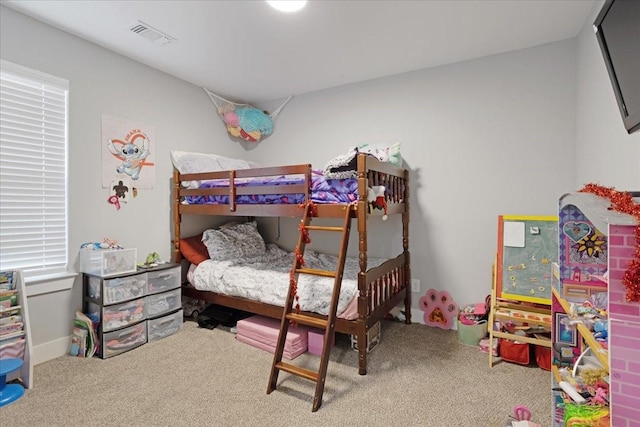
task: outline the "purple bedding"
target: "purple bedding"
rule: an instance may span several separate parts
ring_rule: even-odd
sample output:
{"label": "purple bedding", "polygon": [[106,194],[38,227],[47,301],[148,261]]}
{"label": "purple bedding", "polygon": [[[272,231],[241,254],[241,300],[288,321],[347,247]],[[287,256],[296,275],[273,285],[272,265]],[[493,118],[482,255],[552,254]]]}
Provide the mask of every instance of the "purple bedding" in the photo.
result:
{"label": "purple bedding", "polygon": [[[357,200],[357,178],[335,179],[326,179],[320,171],[313,171],[312,178],[311,198],[314,203],[330,204],[335,203],[350,203]],[[301,204],[304,200],[304,194],[288,194],[284,195],[272,194],[264,195],[240,195],[236,197],[236,204]],[[288,185],[304,183],[303,177],[291,177],[281,176],[276,177],[249,179],[236,179],[235,183],[237,187],[245,187],[269,185]],[[229,195],[208,195],[206,196],[187,196],[184,200],[189,204],[229,204]],[[226,187],[230,184],[228,180],[214,180],[203,182],[199,188],[215,188]]]}

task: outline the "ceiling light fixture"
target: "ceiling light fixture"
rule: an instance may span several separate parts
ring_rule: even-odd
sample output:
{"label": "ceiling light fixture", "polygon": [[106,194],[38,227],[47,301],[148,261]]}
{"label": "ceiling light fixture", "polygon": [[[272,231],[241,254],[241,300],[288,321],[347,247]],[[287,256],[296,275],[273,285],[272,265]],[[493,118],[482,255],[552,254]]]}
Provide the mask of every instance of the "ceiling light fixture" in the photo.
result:
{"label": "ceiling light fixture", "polygon": [[307,0],[267,0],[267,3],[274,8],[280,11],[287,12],[295,12],[303,8],[307,2]]}

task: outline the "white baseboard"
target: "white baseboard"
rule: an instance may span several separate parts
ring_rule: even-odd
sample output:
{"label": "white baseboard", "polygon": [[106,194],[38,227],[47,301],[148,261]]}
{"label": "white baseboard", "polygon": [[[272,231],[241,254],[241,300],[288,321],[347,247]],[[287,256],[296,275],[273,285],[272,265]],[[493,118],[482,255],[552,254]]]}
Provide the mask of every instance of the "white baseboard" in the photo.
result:
{"label": "white baseboard", "polygon": [[59,339],[42,344],[33,347],[31,356],[33,364],[36,365],[62,356],[68,354],[69,350],[71,336],[67,336]]}

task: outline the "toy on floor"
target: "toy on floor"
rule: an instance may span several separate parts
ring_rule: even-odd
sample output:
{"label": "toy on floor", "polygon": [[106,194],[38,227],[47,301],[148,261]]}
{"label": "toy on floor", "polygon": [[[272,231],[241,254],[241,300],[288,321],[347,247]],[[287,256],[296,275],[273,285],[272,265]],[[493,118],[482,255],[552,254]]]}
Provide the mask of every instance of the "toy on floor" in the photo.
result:
{"label": "toy on floor", "polygon": [[505,423],[505,427],[542,427],[541,425],[531,421],[531,412],[527,406],[521,405],[516,405],[513,410],[513,415],[509,418],[512,418]]}
{"label": "toy on floor", "polygon": [[204,311],[206,307],[206,303],[204,300],[200,300],[192,298],[184,297],[183,295],[182,299],[182,303],[183,313],[185,318],[191,318],[197,320],[199,315]]}
{"label": "toy on floor", "polygon": [[424,311],[424,321],[426,325],[438,327],[442,329],[452,329],[458,312],[458,305],[452,299],[449,293],[445,291],[439,292],[434,289],[430,289],[424,296],[420,298],[419,303],[420,309]]}
{"label": "toy on floor", "polygon": [[526,420],[530,420],[531,418],[531,413],[529,409],[526,406],[522,405],[516,405],[514,408],[514,418],[519,421]]}

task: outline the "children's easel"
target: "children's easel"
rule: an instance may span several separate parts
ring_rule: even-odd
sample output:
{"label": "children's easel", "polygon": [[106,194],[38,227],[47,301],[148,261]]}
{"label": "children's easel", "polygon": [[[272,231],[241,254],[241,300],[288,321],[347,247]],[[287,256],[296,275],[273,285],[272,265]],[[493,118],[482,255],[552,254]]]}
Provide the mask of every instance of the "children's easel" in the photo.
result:
{"label": "children's easel", "polygon": [[[498,251],[492,274],[491,309],[489,319],[490,343],[495,337],[552,348],[552,340],[545,335],[551,332],[552,323],[551,310],[552,264],[557,261],[558,234],[557,229],[558,218],[554,216],[514,216],[500,215],[498,219]],[[496,321],[517,325],[517,333],[494,330]],[[489,365],[493,366],[493,352],[489,350]]]}

